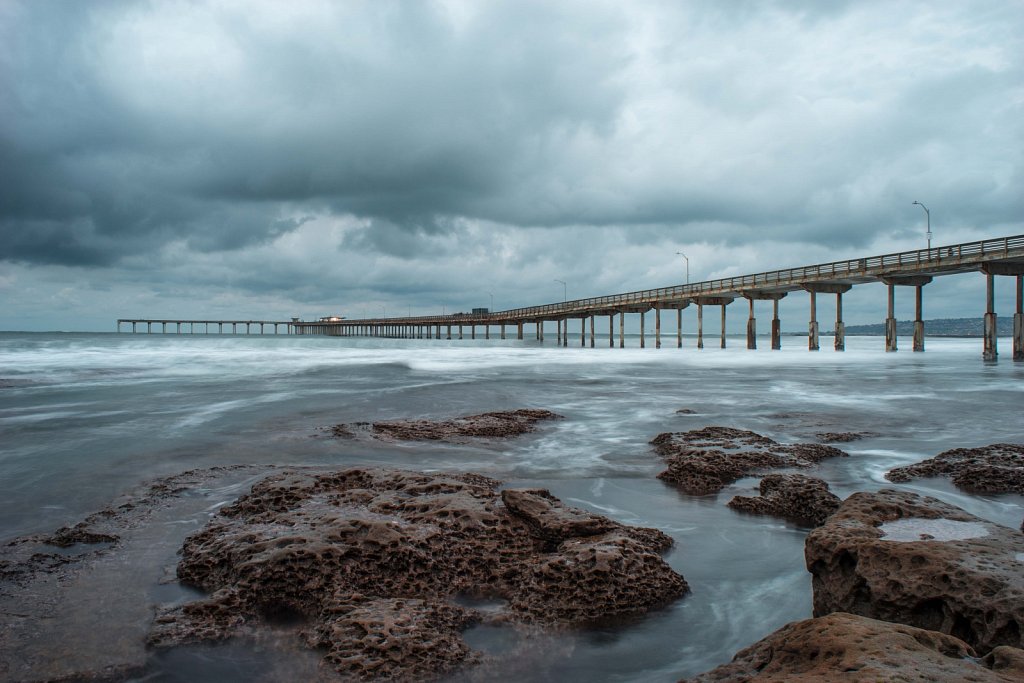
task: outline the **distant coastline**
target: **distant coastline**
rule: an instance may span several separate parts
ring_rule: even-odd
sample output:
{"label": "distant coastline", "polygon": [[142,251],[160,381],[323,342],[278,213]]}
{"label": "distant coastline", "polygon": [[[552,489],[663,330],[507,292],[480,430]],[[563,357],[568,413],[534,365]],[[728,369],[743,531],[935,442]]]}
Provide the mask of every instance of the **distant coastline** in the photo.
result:
{"label": "distant coastline", "polygon": [[[926,335],[933,337],[954,337],[981,338],[983,334],[983,323],[981,315],[969,318],[952,318],[924,320]],[[885,334],[884,322],[875,324],[857,325],[848,325],[845,329],[846,336],[877,336]],[[914,320],[897,320],[897,335],[912,335],[914,330]],[[1008,330],[1012,329],[1012,314],[997,316],[1000,321],[1008,321]],[[834,335],[834,329],[822,334],[829,335]]]}

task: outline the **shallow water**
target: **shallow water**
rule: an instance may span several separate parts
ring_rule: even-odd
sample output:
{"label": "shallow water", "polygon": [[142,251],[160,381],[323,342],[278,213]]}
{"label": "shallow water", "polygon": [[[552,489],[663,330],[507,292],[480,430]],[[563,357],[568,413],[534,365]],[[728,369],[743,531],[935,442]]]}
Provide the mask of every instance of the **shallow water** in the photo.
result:
{"label": "shallow water", "polygon": [[[670,681],[711,668],[786,622],[811,616],[810,577],[802,565],[805,530],[775,519],[740,515],[724,506],[730,496],[754,490],[757,479],[741,480],[718,496],[686,497],[653,477],[662,469],[647,442],[660,432],[723,425],[755,430],[780,441],[814,440],[819,431],[869,431],[874,436],[841,446],[852,457],[827,461],[817,471],[839,495],[885,487],[884,472],[953,447],[1024,441],[1024,365],[1008,360],[1009,340],[999,340],[1005,356],[997,365],[980,362],[980,340],[928,339],[928,352],[885,354],[881,338],[850,337],[846,353],[807,352],[800,338],[785,338],[783,351],[745,351],[742,339],[730,339],[730,348],[696,350],[690,337],[683,348],[625,348],[555,347],[552,342],[343,339],[318,337],[55,334],[0,334],[0,541],[73,523],[144,480],[197,467],[236,463],[345,465],[371,463],[427,470],[479,471],[515,484],[546,487],[565,501],[631,524],[659,527],[677,540],[666,560],[690,582],[693,594],[637,622],[555,638],[552,653],[526,665],[526,680]],[[327,438],[319,428],[337,423],[411,417],[441,417],[524,407],[548,408],[566,417],[518,440],[479,445],[365,443]],[[183,651],[155,659],[154,680],[245,680],[261,658],[238,644],[222,650]],[[987,519],[1018,528],[1024,512],[1021,496],[966,496],[944,481],[928,480],[901,486],[942,498]],[[471,634],[484,649],[508,647],[508,633]]]}

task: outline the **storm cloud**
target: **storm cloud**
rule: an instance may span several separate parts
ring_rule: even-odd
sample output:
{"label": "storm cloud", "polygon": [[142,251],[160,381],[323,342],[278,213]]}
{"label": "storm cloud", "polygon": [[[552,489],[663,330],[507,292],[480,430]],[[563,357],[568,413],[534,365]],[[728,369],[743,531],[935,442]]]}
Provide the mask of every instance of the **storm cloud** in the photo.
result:
{"label": "storm cloud", "polygon": [[796,265],[792,260],[919,245],[921,216],[912,199],[930,204],[940,243],[1022,232],[1024,213],[1024,5],[1009,0],[972,6],[957,2],[340,2],[86,2],[39,0],[0,4],[0,291],[14,295],[25,285],[52,294],[62,280],[117,292],[103,306],[129,306],[143,281],[153,286],[146,306],[185,307],[198,287],[224,299],[226,307],[322,305],[330,299],[429,309],[440,300],[468,306],[467,278],[484,290],[519,288],[517,299],[542,296],[553,277],[572,277],[581,296],[679,281],[678,248],[701,254],[701,275]]}

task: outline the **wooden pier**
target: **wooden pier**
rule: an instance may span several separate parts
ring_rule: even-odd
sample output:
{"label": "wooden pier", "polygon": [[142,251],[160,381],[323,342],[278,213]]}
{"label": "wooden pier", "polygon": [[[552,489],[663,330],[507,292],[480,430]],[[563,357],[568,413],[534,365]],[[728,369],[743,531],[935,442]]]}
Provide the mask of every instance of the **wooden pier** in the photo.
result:
{"label": "wooden pier", "polygon": [[[793,292],[805,292],[809,298],[808,350],[819,351],[818,294],[836,296],[835,351],[846,348],[841,296],[857,284],[880,282],[887,284],[885,351],[897,351],[895,300],[897,287],[913,287],[915,299],[914,351],[924,351],[923,288],[936,277],[973,272],[982,273],[987,280],[982,358],[992,361],[997,358],[997,317],[993,306],[996,277],[1015,277],[1016,309],[1013,319],[1013,360],[1024,360],[1024,234],[1016,236],[868,257],[673,286],[486,313],[322,321],[247,321],[257,324],[286,325],[289,333],[308,335],[353,336],[441,339],[464,339],[467,327],[470,339],[476,339],[476,328],[483,325],[484,339],[489,339],[494,326],[503,340],[511,328],[519,340],[524,339],[526,325],[534,324],[536,339],[543,341],[543,322],[557,321],[557,344],[567,346],[570,321],[579,320],[581,345],[594,347],[597,340],[595,318],[608,316],[608,346],[615,346],[615,319],[618,315],[618,346],[624,347],[625,315],[640,315],[640,347],[646,347],[645,316],[653,310],[655,320],[654,347],[662,347],[662,313],[675,311],[675,343],[682,348],[682,310],[692,305],[697,307],[696,346],[704,348],[703,320],[704,306],[720,306],[721,326],[720,347],[726,347],[726,307],[738,299],[748,299],[747,348],[756,349],[755,301],[772,301],[771,349],[781,349],[781,326],[778,313],[778,301]],[[225,321],[175,321],[121,320],[117,323],[155,323],[229,323]]]}
{"label": "wooden pier", "polygon": [[[279,334],[279,329],[283,329],[285,334],[296,334],[297,318],[290,321],[256,320],[193,320],[171,319],[117,319],[117,332],[121,332],[122,325],[131,325],[131,333],[139,333],[138,325],[146,325],[145,333],[154,333],[154,326],[161,326],[156,333],[168,334],[168,325],[172,326],[170,333],[181,334]],[[210,325],[215,325],[216,329],[211,333]],[[226,331],[226,326],[230,326],[230,330]]]}

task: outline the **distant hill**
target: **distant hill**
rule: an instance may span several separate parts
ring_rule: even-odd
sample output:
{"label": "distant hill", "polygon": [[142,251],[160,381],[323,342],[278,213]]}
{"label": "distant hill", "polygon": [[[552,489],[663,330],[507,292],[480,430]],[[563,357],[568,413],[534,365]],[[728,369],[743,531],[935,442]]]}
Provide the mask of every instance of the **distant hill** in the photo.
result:
{"label": "distant hill", "polygon": [[[983,337],[983,325],[982,316],[968,318],[938,319],[924,320],[926,336],[939,337]],[[848,325],[845,329],[847,336],[866,335],[885,335],[884,321],[876,324],[860,325]],[[897,320],[897,334],[901,336],[912,335],[914,324],[912,320]],[[998,320],[1001,333],[1012,330],[1012,315],[1006,316],[1000,314]],[[835,334],[833,330],[822,334],[828,335]]]}

